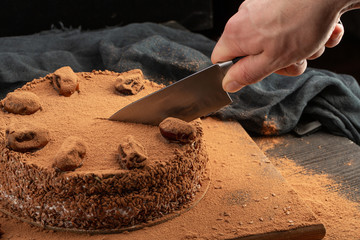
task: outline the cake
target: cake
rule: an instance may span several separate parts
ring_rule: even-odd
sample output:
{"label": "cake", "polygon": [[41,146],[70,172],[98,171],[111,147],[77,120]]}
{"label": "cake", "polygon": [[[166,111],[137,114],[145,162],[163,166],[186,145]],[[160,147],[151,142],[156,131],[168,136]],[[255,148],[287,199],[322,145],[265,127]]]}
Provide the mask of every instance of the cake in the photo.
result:
{"label": "cake", "polygon": [[138,99],[164,87],[144,78],[141,70],[137,69],[122,73],[117,73],[110,71],[75,72],[69,67],[63,67],[44,77],[29,82],[22,87],[9,94],[0,103],[0,195],[2,211],[23,220],[45,227],[58,229],[93,230],[118,230],[145,225],[185,208],[192,203],[208,178],[207,173],[207,163],[208,159],[202,135],[201,119],[187,123],[178,119],[168,118],[158,126],[129,123],[107,120],[113,113],[130,103]]}

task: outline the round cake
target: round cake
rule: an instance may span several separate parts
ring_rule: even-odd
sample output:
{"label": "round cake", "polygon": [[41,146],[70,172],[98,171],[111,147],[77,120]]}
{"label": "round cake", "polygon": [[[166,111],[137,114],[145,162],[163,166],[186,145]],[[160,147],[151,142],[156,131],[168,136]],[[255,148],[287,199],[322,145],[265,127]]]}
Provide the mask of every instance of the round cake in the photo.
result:
{"label": "round cake", "polygon": [[44,226],[62,229],[93,230],[114,230],[143,225],[166,216],[191,204],[207,178],[206,166],[208,159],[202,136],[201,119],[186,123],[181,120],[170,118],[166,119],[158,126],[129,123],[107,120],[111,115],[126,105],[163,87],[151,81],[144,79],[142,72],[138,69],[123,73],[104,71],[74,73],[70,67],[64,67],[42,78],[33,80],[22,87],[9,94],[0,103],[0,197],[3,211],[24,220]]}

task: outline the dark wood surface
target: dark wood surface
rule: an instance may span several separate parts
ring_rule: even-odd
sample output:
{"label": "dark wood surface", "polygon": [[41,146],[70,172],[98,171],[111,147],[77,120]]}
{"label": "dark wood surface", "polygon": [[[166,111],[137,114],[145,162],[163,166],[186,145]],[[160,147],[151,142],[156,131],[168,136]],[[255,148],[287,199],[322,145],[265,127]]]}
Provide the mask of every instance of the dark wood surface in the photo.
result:
{"label": "dark wood surface", "polygon": [[[320,131],[307,136],[299,137],[292,134],[282,135],[280,143],[273,148],[266,151],[265,154],[270,158],[282,158],[286,157],[294,161],[305,168],[321,173],[326,173],[331,178],[340,184],[341,188],[335,189],[351,200],[360,203],[360,147],[347,138],[330,134],[324,131]],[[253,136],[253,141],[258,142],[265,139],[263,137],[257,137]]]}

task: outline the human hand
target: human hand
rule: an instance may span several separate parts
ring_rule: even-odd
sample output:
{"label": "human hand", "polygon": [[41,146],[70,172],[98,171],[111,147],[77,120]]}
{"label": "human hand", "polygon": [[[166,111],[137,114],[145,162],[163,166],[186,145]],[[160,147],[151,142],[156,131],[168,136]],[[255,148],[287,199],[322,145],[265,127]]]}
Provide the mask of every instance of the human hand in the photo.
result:
{"label": "human hand", "polygon": [[344,29],[339,19],[344,10],[344,1],[338,0],[319,0],[315,1],[311,0],[278,0],[274,1],[268,0],[246,0],[239,8],[238,12],[229,20],[221,37],[215,47],[212,54],[212,59],[213,63],[226,61],[236,57],[245,56],[230,68],[223,80],[223,86],[226,91],[233,92],[237,91],[246,85],[257,82],[274,72],[280,74],[292,76],[300,75],[305,71],[307,64],[307,59],[314,59],[322,55],[326,47],[334,47],[339,43],[344,33]]}

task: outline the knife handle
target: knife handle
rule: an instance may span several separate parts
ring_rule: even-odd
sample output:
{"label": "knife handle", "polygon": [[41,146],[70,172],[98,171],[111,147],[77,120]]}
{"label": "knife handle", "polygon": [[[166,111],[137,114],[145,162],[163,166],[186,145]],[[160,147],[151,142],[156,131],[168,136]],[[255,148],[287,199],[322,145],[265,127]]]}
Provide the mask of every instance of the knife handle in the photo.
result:
{"label": "knife handle", "polygon": [[220,67],[224,74],[225,75],[228,70],[231,66],[237,62],[242,58],[244,57],[237,57],[229,61],[218,63],[217,63],[219,67]]}
{"label": "knife handle", "polygon": [[244,57],[238,57],[234,58],[233,60],[231,60],[233,64],[234,64],[239,61],[239,60],[243,58]]}

